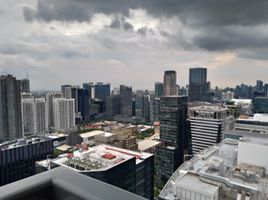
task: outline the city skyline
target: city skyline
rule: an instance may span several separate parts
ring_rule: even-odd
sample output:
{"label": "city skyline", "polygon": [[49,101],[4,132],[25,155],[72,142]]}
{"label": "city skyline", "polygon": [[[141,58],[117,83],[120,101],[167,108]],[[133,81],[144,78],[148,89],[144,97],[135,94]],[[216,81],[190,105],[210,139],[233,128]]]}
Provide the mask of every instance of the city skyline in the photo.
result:
{"label": "city skyline", "polygon": [[[188,82],[188,69],[194,67],[208,67],[208,80],[212,82],[212,87],[219,86],[219,87],[234,86],[243,82],[252,85],[258,79],[268,82],[266,75],[268,71],[267,64],[267,21],[268,17],[266,13],[267,2],[263,1],[255,2],[253,6],[251,1],[229,1],[205,2],[201,4],[196,1],[162,2],[162,0],[153,4],[149,0],[144,2],[134,1],[115,1],[102,4],[96,1],[64,1],[63,5],[61,1],[41,1],[35,0],[18,2],[13,0],[3,2],[0,8],[1,23],[5,24],[5,28],[0,34],[1,41],[0,56],[0,72],[12,74],[20,78],[26,77],[28,72],[31,80],[33,89],[57,89],[62,85],[69,83],[76,85],[88,81],[96,82],[101,81],[110,82],[114,87],[121,84],[132,85],[134,89],[152,89],[155,82],[161,80],[163,71],[168,70],[177,70],[177,84],[185,86]],[[243,73],[243,79],[238,79]]]}

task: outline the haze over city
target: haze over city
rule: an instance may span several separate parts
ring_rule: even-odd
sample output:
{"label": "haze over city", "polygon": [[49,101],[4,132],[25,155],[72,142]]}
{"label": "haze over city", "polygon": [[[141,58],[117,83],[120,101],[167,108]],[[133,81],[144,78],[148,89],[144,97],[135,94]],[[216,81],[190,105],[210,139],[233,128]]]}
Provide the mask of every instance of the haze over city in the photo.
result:
{"label": "haze over city", "polygon": [[32,89],[59,89],[60,85],[68,83],[76,86],[86,81],[102,81],[109,82],[116,87],[122,84],[132,85],[134,89],[152,89],[155,82],[163,79],[163,71],[168,69],[177,71],[178,84],[183,85],[188,84],[188,71],[190,67],[208,67],[208,78],[211,82],[213,87],[217,86],[221,87],[232,86],[242,83],[253,84],[258,79],[268,82],[267,76],[268,70],[267,54],[268,52],[267,1],[233,0],[218,1],[206,0],[201,2],[197,1],[169,1],[159,0],[153,3],[151,0],[141,1],[132,0],[99,2],[95,0],[88,1],[84,0],[77,1],[69,0],[64,1],[54,0],[41,1],[35,0],[2,0],[0,7],[0,23],[5,26],[1,28],[0,37],[0,73],[9,73],[20,78],[26,77],[27,71],[30,77]]}

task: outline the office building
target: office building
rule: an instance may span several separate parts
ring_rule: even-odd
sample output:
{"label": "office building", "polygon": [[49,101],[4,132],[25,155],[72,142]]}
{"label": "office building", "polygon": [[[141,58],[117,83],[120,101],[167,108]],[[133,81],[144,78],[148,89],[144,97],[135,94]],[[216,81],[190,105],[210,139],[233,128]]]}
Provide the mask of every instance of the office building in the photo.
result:
{"label": "office building", "polygon": [[149,122],[150,118],[150,97],[143,92],[145,91],[137,91],[135,95],[135,114],[137,123],[142,123]]}
{"label": "office building", "polygon": [[255,97],[253,100],[253,112],[256,113],[268,113],[268,97]]}
{"label": "office building", "polygon": [[177,74],[176,71],[165,71],[164,74],[164,96],[172,96],[177,95],[176,87],[177,83],[176,85]]}
{"label": "office building", "polygon": [[72,86],[70,85],[62,85],[61,88],[61,93],[62,93],[64,98],[69,99],[73,98],[72,95]]}
{"label": "office building", "polygon": [[[257,113],[252,116],[246,115],[242,115],[238,117],[234,124],[234,129],[232,129],[236,132],[244,132],[249,133],[245,136],[251,136],[249,135],[260,133],[258,134],[267,135],[268,137],[268,114],[261,114]],[[239,136],[238,138],[236,137],[235,139],[239,139]]]}
{"label": "office building", "polygon": [[53,100],[53,119],[54,129],[57,130],[67,130],[72,128],[75,127],[75,104],[74,99],[56,98],[54,99]]}
{"label": "office building", "polygon": [[218,145],[213,146],[197,154],[195,157],[181,165],[172,176],[160,194],[159,199],[164,200],[173,200],[178,199],[183,200],[192,199],[190,200],[205,199],[217,200],[228,199],[263,200],[268,198],[268,181],[267,177],[268,167],[268,160],[265,159],[268,152],[267,144],[268,140],[263,138],[248,137],[238,140],[226,139]]}
{"label": "office building", "polygon": [[0,144],[0,186],[28,177],[35,174],[35,162],[39,160],[43,160],[47,158],[47,156],[51,155],[53,150],[53,145],[52,140],[42,137],[38,137],[34,136],[36,137],[32,137],[25,139],[18,139],[15,141],[7,142]]}
{"label": "office building", "polygon": [[159,122],[160,120],[160,98],[152,98],[150,101],[150,120],[151,124],[154,124],[154,122]]}
{"label": "office building", "polygon": [[37,134],[35,135],[44,135],[46,132],[46,122],[45,99],[41,98],[37,99],[31,98],[27,98],[29,99],[22,99],[22,112],[23,128],[23,132],[24,136]]}
{"label": "office building", "polygon": [[46,130],[49,132],[54,132],[52,131],[54,127],[54,122],[53,105],[53,100],[56,98],[61,98],[63,97],[62,93],[56,92],[51,92],[46,94],[46,102],[45,109],[46,115],[45,113],[46,121],[45,119],[46,123]]}
{"label": "office building", "polygon": [[156,98],[160,98],[160,97],[164,96],[164,84],[159,82],[156,82],[155,85],[155,96]]}
{"label": "office building", "polygon": [[257,80],[256,83],[256,89],[255,87],[256,91],[263,91],[264,88],[262,87],[264,86],[263,81],[259,80]]}
{"label": "office building", "polygon": [[94,98],[96,99],[100,99],[104,101],[105,101],[108,96],[110,96],[110,85],[109,83],[105,83],[99,82],[95,84],[94,87]]}
{"label": "office building", "polygon": [[[234,121],[232,116],[229,116],[229,112],[228,108],[226,108],[219,106],[215,106],[200,106],[189,108],[190,135],[191,135],[192,150],[193,154],[195,154],[213,145],[218,143],[222,141],[223,135],[223,131],[227,129],[231,129]],[[230,126],[230,128],[227,127]]]}
{"label": "office building", "polygon": [[121,114],[122,116],[126,116],[131,117],[132,115],[132,87],[129,87],[124,85],[120,85],[120,102],[121,104],[120,108]]}
{"label": "office building", "polygon": [[94,88],[94,83],[92,82],[88,82],[90,83],[83,83],[83,88],[87,90],[89,95],[89,98],[92,99],[93,98]]}
{"label": "office building", "polygon": [[208,86],[211,84],[207,82],[207,68],[190,68],[189,75],[189,89],[188,93],[189,97],[189,101],[206,101],[210,102],[212,97],[211,96]]}
{"label": "office building", "polygon": [[266,98],[268,95],[268,84],[265,84],[264,87],[264,91]]}
{"label": "office building", "polygon": [[[106,145],[100,145],[93,147],[89,147],[86,145],[82,145],[81,149],[74,151],[72,155],[63,155],[56,159],[53,159],[50,163],[51,167],[61,166],[66,167],[87,176],[89,176],[128,191],[144,197],[148,199],[153,199],[153,174],[154,158],[152,154],[146,153],[140,153],[120,148],[110,146]],[[45,168],[48,166],[44,166]]]}
{"label": "office building", "polygon": [[13,140],[22,136],[22,125],[21,104],[21,97],[20,86],[19,82],[16,78],[11,75],[3,75],[1,76],[0,77],[0,141],[7,140]]}
{"label": "office building", "polygon": [[115,116],[120,114],[120,105],[121,107],[120,95],[112,95],[106,98],[106,116],[108,119],[112,119]]}
{"label": "office building", "polygon": [[186,125],[187,111],[187,97],[185,96],[175,96],[173,97],[164,97],[160,98],[160,139],[165,142],[174,144],[178,146],[182,146],[180,145],[183,144],[184,135],[186,130],[185,123]]}
{"label": "office building", "polygon": [[156,168],[156,175],[157,179],[156,181],[157,187],[163,187],[163,183],[167,181],[180,164],[181,165],[184,159],[184,155],[185,147],[187,146],[186,142],[187,134],[186,126],[187,110],[187,106],[188,96],[167,96],[160,98],[160,140],[162,141],[162,145],[156,148],[155,160]]}
{"label": "office building", "polygon": [[89,94],[88,90],[87,90],[83,88],[82,90],[82,88],[77,90],[77,94],[78,100],[77,98],[78,108],[78,112],[82,113],[81,114],[83,122],[84,121],[88,121],[90,120],[89,109],[89,105],[90,101]]}

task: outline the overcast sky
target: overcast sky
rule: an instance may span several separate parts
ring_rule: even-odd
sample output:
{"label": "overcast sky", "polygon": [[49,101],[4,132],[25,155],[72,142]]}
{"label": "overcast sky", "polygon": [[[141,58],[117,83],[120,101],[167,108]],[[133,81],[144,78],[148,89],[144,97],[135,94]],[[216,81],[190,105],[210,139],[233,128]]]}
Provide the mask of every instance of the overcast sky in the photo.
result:
{"label": "overcast sky", "polygon": [[268,0],[262,0],[123,0],[1,0],[0,9],[0,72],[12,74],[19,78],[25,77],[28,70],[32,89],[59,89],[61,84],[70,84],[79,85],[84,82],[94,82],[99,81],[110,82],[114,88],[121,84],[131,85],[136,89],[153,89],[154,82],[163,80],[163,71],[173,69],[177,71],[178,77],[178,84],[185,86],[188,82],[188,71],[190,67],[208,67],[208,79],[212,82],[212,86],[234,86],[240,83],[255,84],[256,78],[268,82]]}

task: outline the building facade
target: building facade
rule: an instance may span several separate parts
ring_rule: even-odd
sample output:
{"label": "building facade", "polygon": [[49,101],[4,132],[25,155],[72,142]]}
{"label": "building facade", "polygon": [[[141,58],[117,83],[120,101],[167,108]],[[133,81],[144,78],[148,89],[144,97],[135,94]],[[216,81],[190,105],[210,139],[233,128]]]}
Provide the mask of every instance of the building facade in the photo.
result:
{"label": "building facade", "polygon": [[159,82],[156,82],[155,85],[155,96],[156,98],[160,98],[160,97],[164,96],[164,84]]}
{"label": "building facade", "polygon": [[32,135],[36,134],[39,135],[43,135],[47,132],[46,125],[46,111],[45,107],[46,107],[45,99],[43,98],[36,99],[32,98],[28,98],[30,99],[22,99],[22,106],[23,134],[26,135]]}
{"label": "building facade", "polygon": [[191,135],[192,150],[193,154],[195,154],[211,146],[221,142],[221,141],[223,137],[223,132],[226,128],[227,130],[229,114],[229,109],[218,106],[200,106],[196,107],[189,108],[190,135]]}
{"label": "building facade", "polygon": [[255,97],[253,100],[253,112],[256,113],[268,113],[268,97]]}
{"label": "building facade", "polygon": [[206,101],[210,102],[211,100],[211,96],[208,85],[209,85],[207,81],[207,68],[190,68],[189,75],[189,89],[188,93],[189,97],[189,101]]}
{"label": "building facade", "polygon": [[75,127],[75,106],[74,99],[57,98],[53,100],[53,118],[54,122],[53,122],[55,131],[56,130],[67,130],[72,128]]}
{"label": "building facade", "polygon": [[120,102],[121,104],[120,108],[121,114],[122,116],[126,116],[131,117],[132,115],[132,87],[129,87],[124,85],[120,85]]}
{"label": "building facade", "polygon": [[0,77],[0,141],[7,140],[13,140],[22,136],[22,125],[21,104],[21,94],[19,81],[14,77],[10,75],[4,75]]}
{"label": "building facade", "polygon": [[177,95],[176,85],[177,85],[176,83],[177,75],[176,71],[165,71],[164,74],[164,96],[172,96]]}
{"label": "building facade", "polygon": [[183,163],[184,157],[185,143],[187,135],[187,126],[186,122],[187,114],[187,108],[188,96],[167,96],[160,98],[160,140],[162,141],[162,145],[156,148],[155,162],[156,164],[156,176],[157,178],[156,183],[158,187],[163,187],[163,185],[170,177],[179,165]]}
{"label": "building facade", "polygon": [[0,145],[0,186],[28,177],[35,174],[35,162],[39,160],[47,159],[47,156],[51,155],[53,150],[53,145],[52,140],[40,137],[30,137],[32,138],[16,140],[16,142],[12,142],[1,144]]}

